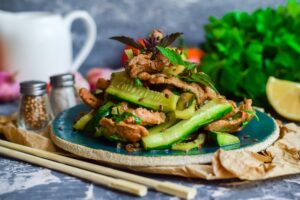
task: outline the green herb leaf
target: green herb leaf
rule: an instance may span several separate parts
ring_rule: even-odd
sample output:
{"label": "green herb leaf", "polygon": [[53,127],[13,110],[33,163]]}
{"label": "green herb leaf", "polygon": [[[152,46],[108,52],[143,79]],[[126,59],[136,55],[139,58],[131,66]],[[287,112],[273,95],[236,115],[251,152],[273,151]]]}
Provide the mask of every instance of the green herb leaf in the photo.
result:
{"label": "green herb leaf", "polygon": [[140,87],[143,86],[143,85],[140,79],[138,78],[134,78],[134,83],[136,87]]}
{"label": "green herb leaf", "polygon": [[132,115],[133,119],[134,117],[135,123],[136,124],[141,124],[142,121],[141,118],[137,117],[136,115]]}
{"label": "green herb leaf", "polygon": [[183,60],[180,55],[175,51],[171,49],[166,48],[159,46],[157,46],[157,48],[164,56],[168,58],[173,65],[184,65],[191,75],[181,76],[178,77],[180,78],[190,82],[196,82],[209,87],[213,89],[214,91],[218,92],[213,82],[210,77],[206,74],[202,72],[200,72],[194,73],[193,70],[197,65],[198,64],[188,62]]}
{"label": "green herb leaf", "polygon": [[185,61],[184,60],[184,65],[188,70],[192,70],[196,68],[195,67],[198,65],[196,63],[192,63]]}
{"label": "green herb leaf", "polygon": [[242,110],[245,112],[254,116],[255,117],[258,122],[259,120],[259,118],[254,110]]}
{"label": "green herb leaf", "polygon": [[185,65],[185,64],[182,58],[181,59],[181,55],[179,54],[174,50],[167,48],[165,48],[161,46],[157,46],[156,48],[166,57],[168,58],[170,62],[174,65]]}
{"label": "green herb leaf", "polygon": [[170,90],[173,91],[171,92],[179,96],[181,95],[181,92],[178,90],[174,88],[175,89]]}
{"label": "green herb leaf", "polygon": [[193,73],[191,76],[191,77],[194,81],[202,84],[211,88],[216,92],[218,93],[218,91],[215,86],[213,82],[209,76],[203,72],[199,72],[197,73]]}
{"label": "green herb leaf", "polygon": [[169,59],[172,64],[176,66],[177,65],[182,65],[189,70],[193,70],[197,65],[196,63],[191,63],[182,59],[181,55],[174,50],[173,49],[165,48],[161,46],[156,46],[156,47],[163,55]]}
{"label": "green herb leaf", "polygon": [[242,126],[246,126],[249,122],[250,121],[244,121],[242,124]]}
{"label": "green herb leaf", "polygon": [[127,112],[125,112],[120,115],[119,114],[117,115],[113,115],[113,119],[114,119],[116,124],[121,123],[119,122],[123,121],[129,117],[133,117],[133,118],[135,122],[133,123],[137,124],[141,124],[142,121],[141,118],[140,118],[135,115],[131,113],[126,111]]}
{"label": "green herb leaf", "polygon": [[215,86],[213,82],[209,76],[203,72],[196,72],[198,73],[193,73],[189,75],[179,76],[179,78],[185,80],[183,81],[191,82],[195,82],[201,84],[205,86],[207,86],[214,90],[214,91],[218,93],[218,91]]}

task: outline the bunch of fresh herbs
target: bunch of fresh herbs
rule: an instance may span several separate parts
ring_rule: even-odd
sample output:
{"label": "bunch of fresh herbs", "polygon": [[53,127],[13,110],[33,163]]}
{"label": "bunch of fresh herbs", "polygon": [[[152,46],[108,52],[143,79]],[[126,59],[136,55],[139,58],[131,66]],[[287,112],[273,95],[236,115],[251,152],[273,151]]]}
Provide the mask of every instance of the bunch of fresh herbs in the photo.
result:
{"label": "bunch of fresh herbs", "polygon": [[210,16],[209,23],[205,26],[206,40],[201,46],[205,53],[200,69],[210,75],[220,92],[225,95],[234,98],[238,100],[245,97],[253,98],[256,105],[260,105],[264,104],[266,99],[265,90],[266,83],[269,76],[275,76],[277,78],[300,82],[300,5],[298,1],[293,0],[288,2],[286,6],[281,6],[276,9],[269,8],[259,9],[250,14],[245,12],[231,12],[219,19]]}

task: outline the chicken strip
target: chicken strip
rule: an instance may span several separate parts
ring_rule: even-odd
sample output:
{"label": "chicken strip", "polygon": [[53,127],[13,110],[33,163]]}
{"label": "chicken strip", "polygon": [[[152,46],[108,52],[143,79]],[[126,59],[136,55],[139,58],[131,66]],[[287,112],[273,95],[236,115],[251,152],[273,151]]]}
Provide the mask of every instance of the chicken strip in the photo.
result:
{"label": "chicken strip", "polygon": [[96,85],[98,89],[105,90],[109,87],[110,83],[110,81],[103,78],[99,78],[97,81]]}
{"label": "chicken strip", "polygon": [[132,79],[138,77],[138,74],[145,72],[152,74],[161,72],[166,66],[171,66],[171,64],[169,60],[166,57],[159,53],[155,58],[154,60],[151,60],[152,53],[144,53],[133,57],[125,67],[126,70]]}
{"label": "chicken strip", "polygon": [[94,109],[98,108],[100,106],[101,102],[98,98],[93,95],[89,90],[85,88],[81,88],[79,91],[79,95],[83,102],[90,107]]}
{"label": "chicken strip", "polygon": [[[162,123],[165,122],[166,118],[166,115],[162,112],[154,112],[145,108],[136,108],[138,109],[129,108],[127,102],[122,102],[118,107],[118,111],[120,115],[126,112],[132,113],[132,114],[141,119],[141,125],[157,125]],[[123,120],[127,123],[130,124],[135,124],[135,118],[131,116],[130,116]]]}
{"label": "chicken strip", "polygon": [[250,112],[255,112],[251,105],[253,100],[249,99],[245,99],[236,110],[236,113],[231,113],[227,114],[227,118],[223,118],[220,120],[211,123],[204,128],[205,130],[217,132],[223,132],[232,133],[237,132],[243,129],[244,128],[243,124],[244,122],[248,122],[252,119],[254,115],[249,113]]}
{"label": "chicken strip", "polygon": [[201,87],[201,86],[196,83],[187,83],[183,81],[178,78],[174,77],[170,77],[164,74],[154,74],[152,75],[145,72],[144,72],[139,75],[139,78],[144,81],[148,81],[152,84],[163,84],[172,85],[185,91],[187,91],[193,93],[195,96],[198,104],[200,104],[204,102],[207,98],[207,96],[205,92]]}
{"label": "chicken strip", "polygon": [[[157,125],[162,123],[165,122],[166,118],[165,114],[161,112],[156,112],[150,111],[144,108],[138,108],[134,110],[129,110],[129,112],[130,112],[141,119],[141,125]],[[128,117],[128,118],[123,121],[131,124],[135,122],[135,119],[132,117]]]}
{"label": "chicken strip", "polygon": [[128,124],[123,121],[122,121],[118,123],[114,122],[112,119],[108,118],[102,118],[99,123],[100,123],[101,126],[107,129],[109,135],[117,134],[131,142],[136,142],[140,141],[142,137],[146,136],[149,134],[148,130],[144,127],[140,125],[132,124]]}

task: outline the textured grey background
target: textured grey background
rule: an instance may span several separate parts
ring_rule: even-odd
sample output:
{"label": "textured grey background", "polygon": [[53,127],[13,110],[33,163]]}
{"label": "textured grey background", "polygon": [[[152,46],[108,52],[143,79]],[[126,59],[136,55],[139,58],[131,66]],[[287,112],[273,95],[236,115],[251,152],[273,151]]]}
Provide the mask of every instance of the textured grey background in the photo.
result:
{"label": "textured grey background", "polygon": [[[142,37],[149,33],[154,28],[160,28],[168,32],[181,31],[185,33],[185,40],[189,46],[197,46],[204,38],[203,26],[207,21],[208,17],[212,15],[217,16],[221,16],[228,11],[235,10],[251,11],[259,7],[263,7],[270,6],[275,7],[286,2],[285,0],[252,0],[250,1],[236,0],[153,0],[149,1],[145,0],[0,0],[0,9],[11,11],[49,11],[63,14],[78,9],[87,10],[94,18],[98,27],[98,33],[97,42],[92,52],[80,70],[84,72],[89,68],[95,66],[105,66],[115,68],[119,67],[120,63],[120,57],[122,46],[116,42],[108,40],[109,37],[122,34],[137,37]],[[77,52],[86,37],[82,26],[79,22],[74,25],[74,51]]]}

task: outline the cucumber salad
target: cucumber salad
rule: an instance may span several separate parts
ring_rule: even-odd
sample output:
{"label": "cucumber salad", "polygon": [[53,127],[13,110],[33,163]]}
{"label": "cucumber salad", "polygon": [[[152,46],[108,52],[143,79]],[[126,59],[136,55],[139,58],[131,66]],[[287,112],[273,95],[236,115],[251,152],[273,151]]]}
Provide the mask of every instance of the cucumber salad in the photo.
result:
{"label": "cucumber salad", "polygon": [[247,99],[237,105],[234,101],[228,100],[218,92],[209,76],[202,72],[200,63],[192,63],[188,61],[184,49],[169,46],[183,33],[173,33],[165,36],[160,30],[154,30],[147,38],[137,41],[129,37],[119,36],[110,38],[123,43],[130,47],[125,49],[126,60],[124,64],[124,70],[112,74],[111,79],[107,80],[100,78],[97,83],[97,91],[93,93],[84,88],[80,88],[79,95],[84,103],[91,108],[90,112],[83,115],[74,123],[74,128],[99,140],[108,140],[114,142],[120,147],[124,147],[128,152],[167,149],[186,151],[200,147],[207,142],[213,142],[219,146],[240,144],[239,138],[233,134],[244,128],[255,115],[255,110],[251,107],[252,101]]}

